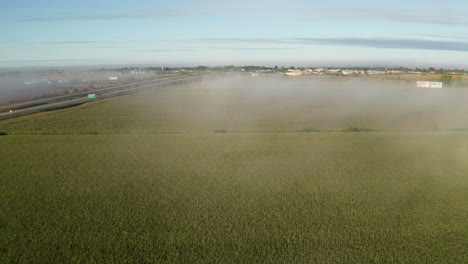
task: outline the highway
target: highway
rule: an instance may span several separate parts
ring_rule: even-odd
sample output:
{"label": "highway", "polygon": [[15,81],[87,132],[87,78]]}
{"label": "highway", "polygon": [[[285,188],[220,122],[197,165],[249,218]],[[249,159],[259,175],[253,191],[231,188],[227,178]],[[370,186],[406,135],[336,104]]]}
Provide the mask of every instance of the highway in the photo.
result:
{"label": "highway", "polygon": [[[158,82],[153,81],[143,82],[105,88],[95,90],[71,95],[62,96],[26,102],[16,105],[27,105],[60,99],[66,99],[59,102],[53,102],[37,106],[28,107],[8,112],[0,113],[0,118],[17,116],[32,112],[43,110],[51,108],[84,102],[94,100],[88,98],[86,94],[93,93],[100,93],[96,99],[97,100],[111,97],[136,92],[140,90],[154,88],[159,88],[177,84],[184,82],[201,80],[201,76],[196,76],[184,77],[179,76],[177,77],[173,77],[156,80]],[[101,92],[139,84],[149,83],[153,82],[150,84],[137,87],[103,93]],[[72,99],[67,99],[73,97],[79,96],[83,94],[83,97]],[[8,109],[8,107],[12,108],[15,105],[9,105],[9,106],[1,107]]]}
{"label": "highway", "polygon": [[170,80],[179,79],[183,77],[184,76],[178,76],[174,77],[167,77],[158,79],[154,79],[149,81],[133,83],[122,85],[103,88],[97,89],[90,91],[86,91],[67,95],[52,97],[41,99],[25,102],[2,106],[0,106],[0,111],[3,111],[20,107],[20,106],[24,106],[41,103],[49,101],[55,101],[60,99],[64,99],[84,95],[86,95],[90,93],[100,93],[100,92],[109,90],[118,89],[126,87],[131,87],[131,86],[144,84],[151,83],[158,83],[162,81],[166,81]]}

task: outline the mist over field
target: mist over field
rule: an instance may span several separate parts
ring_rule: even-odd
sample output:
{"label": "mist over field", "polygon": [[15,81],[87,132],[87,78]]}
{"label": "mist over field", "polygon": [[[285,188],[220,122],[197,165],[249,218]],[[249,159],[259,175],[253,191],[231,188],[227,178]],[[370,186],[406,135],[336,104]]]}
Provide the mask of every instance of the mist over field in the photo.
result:
{"label": "mist over field", "polygon": [[416,88],[414,83],[373,81],[369,80],[329,80],[239,77],[211,80],[169,90],[159,91],[143,96],[138,96],[137,107],[134,111],[139,112],[139,118],[151,123],[155,119],[174,124],[174,129],[191,127],[200,129],[205,127],[233,130],[288,130],[307,129],[334,130],[355,127],[377,130],[407,129],[415,130],[459,129],[468,128],[468,107],[466,103],[468,96],[468,89],[428,89]]}
{"label": "mist over field", "polygon": [[7,104],[11,102],[32,100],[38,97],[51,97],[61,95],[66,92],[76,92],[75,89],[82,90],[89,87],[91,83],[108,82],[108,76],[118,76],[118,72],[113,70],[62,70],[44,69],[42,70],[12,70],[4,72],[0,72],[0,104]]}
{"label": "mist over field", "polygon": [[11,77],[0,77],[0,103],[7,103],[8,101],[28,96],[36,96],[40,95],[45,92],[45,89],[36,88],[32,89],[30,87],[26,87],[23,82],[23,78]]}
{"label": "mist over field", "polygon": [[[459,130],[468,129],[468,89],[432,89],[416,88],[414,83],[352,79],[322,80],[318,79],[256,78],[241,76],[232,76],[223,78],[207,77],[202,81],[174,87],[160,88],[122,98],[118,97],[93,105],[83,105],[81,111],[63,111],[56,114],[54,129],[58,132],[94,131],[96,126],[108,132],[153,132],[162,131],[211,132],[217,130],[225,130],[230,132],[265,131],[339,131],[349,129],[372,130]],[[5,130],[19,128],[27,122],[32,122],[37,130],[41,130],[42,115],[33,118],[23,117],[21,123],[14,119],[4,123]]]}

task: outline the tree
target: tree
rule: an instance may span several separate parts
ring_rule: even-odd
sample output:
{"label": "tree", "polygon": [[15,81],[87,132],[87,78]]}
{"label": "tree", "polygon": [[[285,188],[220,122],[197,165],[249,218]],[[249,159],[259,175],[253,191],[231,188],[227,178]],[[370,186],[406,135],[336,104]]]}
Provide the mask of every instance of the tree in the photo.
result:
{"label": "tree", "polygon": [[450,86],[452,82],[452,75],[448,74],[444,74],[440,77],[439,81],[443,83],[445,85],[446,85]]}

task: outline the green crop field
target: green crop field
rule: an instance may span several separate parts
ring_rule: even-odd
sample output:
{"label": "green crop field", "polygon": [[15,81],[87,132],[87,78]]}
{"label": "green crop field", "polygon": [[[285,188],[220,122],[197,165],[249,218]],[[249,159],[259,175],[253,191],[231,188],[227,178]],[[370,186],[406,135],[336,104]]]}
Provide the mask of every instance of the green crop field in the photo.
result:
{"label": "green crop field", "polygon": [[365,86],[362,94],[350,84],[311,84],[234,79],[210,81],[103,100],[71,108],[0,121],[0,157],[0,263],[468,263],[468,144],[466,96],[464,91],[407,91],[403,88],[379,87],[377,91]]}

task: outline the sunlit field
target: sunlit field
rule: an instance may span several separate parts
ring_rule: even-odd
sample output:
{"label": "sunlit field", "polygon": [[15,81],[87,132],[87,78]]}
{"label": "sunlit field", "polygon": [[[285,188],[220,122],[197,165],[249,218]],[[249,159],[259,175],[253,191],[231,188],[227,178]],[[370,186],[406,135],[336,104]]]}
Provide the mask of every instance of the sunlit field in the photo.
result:
{"label": "sunlit field", "polygon": [[228,80],[215,80],[98,101],[71,108],[0,121],[0,156],[0,263],[468,263],[468,131],[467,91],[461,90],[420,90],[391,84],[265,80],[235,78]]}

